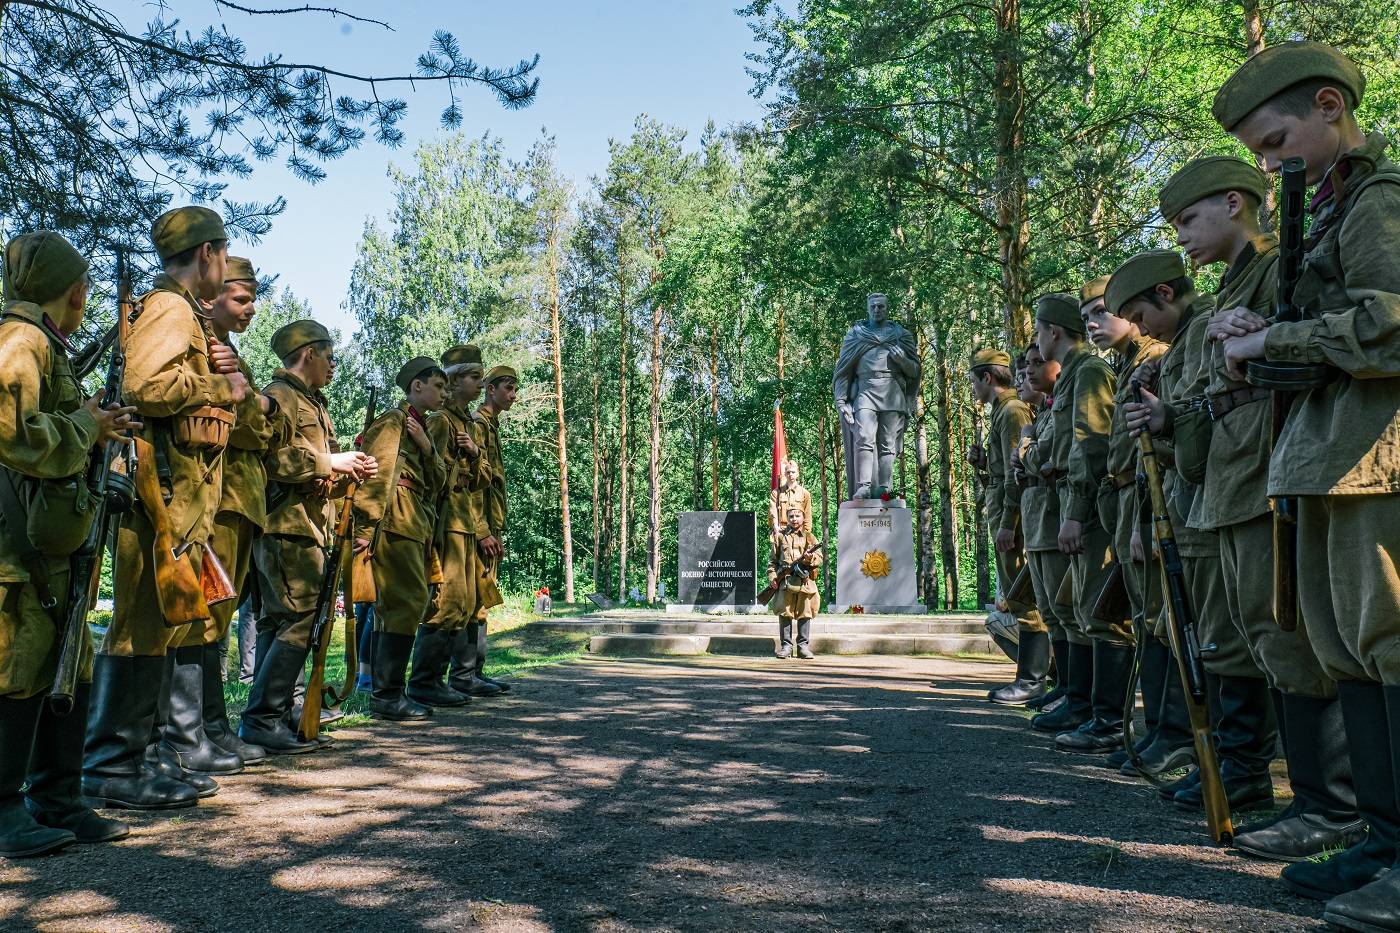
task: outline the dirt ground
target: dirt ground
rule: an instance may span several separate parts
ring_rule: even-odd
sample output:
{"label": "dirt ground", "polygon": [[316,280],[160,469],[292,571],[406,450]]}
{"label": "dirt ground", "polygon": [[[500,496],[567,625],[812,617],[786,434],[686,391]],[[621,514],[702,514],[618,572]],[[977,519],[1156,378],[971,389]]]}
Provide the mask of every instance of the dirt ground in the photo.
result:
{"label": "dirt ground", "polygon": [[1283,891],[1277,867],[1207,847],[1201,822],[1162,803],[1150,788],[1093,765],[1097,759],[1065,755],[1024,725],[1024,713],[987,704],[984,691],[1008,678],[1008,665],[921,658],[826,658],[811,663],[713,658],[659,661],[584,660],[533,670],[511,699],[483,701],[416,726],[368,725],[340,731],[333,751],[288,759],[223,780],[219,795],[180,815],[135,815],[133,837],[120,844],[78,848],[41,861],[0,862],[0,930],[456,930],[523,931],[758,930],[1291,930],[1321,928],[1319,907]]}

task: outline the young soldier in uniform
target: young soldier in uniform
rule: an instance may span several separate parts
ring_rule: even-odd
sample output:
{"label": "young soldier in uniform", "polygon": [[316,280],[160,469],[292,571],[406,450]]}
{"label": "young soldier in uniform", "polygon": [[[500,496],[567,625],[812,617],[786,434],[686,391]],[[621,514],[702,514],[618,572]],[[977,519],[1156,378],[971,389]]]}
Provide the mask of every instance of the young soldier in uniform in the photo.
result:
{"label": "young soldier in uniform", "polygon": [[447,376],[431,357],[417,357],[404,364],[394,380],[407,399],[379,416],[364,435],[363,448],[379,465],[379,472],[355,498],[356,552],[369,552],[376,592],[371,708],[374,717],[394,721],[428,719],[433,709],[404,696],[405,676],[417,630],[429,609],[426,552],[436,524],[436,503],[446,479],[445,462],[427,433],[426,416],[442,407],[447,391]]}
{"label": "young soldier in uniform", "polygon": [[[222,290],[227,256],[227,237],[220,216],[205,207],[185,207],[166,212],[152,224],[152,240],[165,269],[138,304],[125,346],[124,400],[137,407],[153,450],[180,559],[198,569],[212,533],[222,486],[222,457],[235,407],[252,393],[233,352],[206,332],[199,301],[216,299]],[[155,530],[143,504],[123,515],[117,535],[113,577],[115,600],[112,622],[94,665],[93,715],[86,739],[83,794],[109,808],[160,809],[189,806],[218,789],[212,779],[183,769],[158,750],[157,713],[161,705],[167,654],[186,635],[187,625],[171,626],[162,615],[156,586]]]}
{"label": "young soldier in uniform", "polygon": [[1058,539],[1060,550],[1070,556],[1077,632],[1072,635],[1070,678],[1070,703],[1061,711],[1033,721],[1035,729],[1058,728],[1056,746],[1068,751],[1109,752],[1121,743],[1123,698],[1133,659],[1132,633],[1126,625],[1100,622],[1092,617],[1093,604],[1111,571],[1111,534],[1099,522],[1096,505],[1100,485],[1106,474],[1116,383],[1112,369],[1085,346],[1085,327],[1080,307],[1100,298],[1086,291],[1078,302],[1071,295],[1048,295],[1038,302],[1036,336],[1042,353],[1062,364],[1053,407],[1053,445],[1051,463],[1059,487],[1062,521]]}
{"label": "young soldier in uniform", "polygon": [[319,734],[316,742],[301,742],[292,717],[294,691],[310,651],[310,637],[335,521],[335,499],[342,498],[349,484],[374,478],[379,468],[373,456],[357,451],[340,452],[322,390],[332,382],[336,368],[331,332],[315,321],[299,320],[280,327],[271,337],[271,350],[282,362],[263,392],[278,409],[284,428],[267,453],[265,466],[268,488],[264,528],[254,547],[256,579],[263,615],[259,622],[259,650],[261,654],[240,726],[240,738],[275,755],[307,753],[329,742]]}
{"label": "young soldier in uniform", "polygon": [[[170,706],[161,741],[186,771],[226,775],[240,771],[245,763],[262,761],[267,755],[260,747],[244,743],[229,726],[224,701],[221,641],[226,638],[238,599],[212,606],[209,622],[193,624],[172,657]],[[241,593],[250,568],[253,539],[265,523],[266,474],[261,458],[281,421],[275,403],[255,390],[238,405],[228,447],[223,454],[223,488],[210,544],[230,578],[234,590]],[[207,326],[217,340],[236,353],[229,334],[245,332],[256,312],[256,275],[249,259],[229,256],[221,294],[212,302],[205,302]],[[247,362],[238,356],[238,367],[251,386],[255,383]]]}
{"label": "young soldier in uniform", "polygon": [[[1276,726],[1267,684],[1243,637],[1230,621],[1216,533],[1191,529],[1186,522],[1200,489],[1185,478],[1177,467],[1172,448],[1164,443],[1161,454],[1168,471],[1168,507],[1192,600],[1201,644],[1216,646],[1202,655],[1219,703],[1215,726],[1223,783],[1232,812],[1273,803],[1273,792],[1269,769],[1276,743]],[[1173,411],[1186,408],[1202,392],[1209,369],[1206,336],[1212,301],[1207,297],[1198,295],[1178,252],[1154,249],[1133,256],[1115,272],[1108,291],[1109,310],[1135,317],[1150,335],[1171,345],[1161,361],[1155,393],[1144,389],[1144,398],[1161,397]],[[1203,800],[1198,780],[1177,789],[1173,799],[1182,809],[1201,809]],[[1165,420],[1174,425],[1177,419],[1172,415]]]}
{"label": "young soldier in uniform", "polygon": [[1038,413],[1033,424],[1023,428],[1023,437],[1016,460],[1022,468],[1021,512],[1023,532],[1032,582],[1042,621],[1046,624],[1057,671],[1055,690],[1025,704],[1032,708],[1054,708],[1068,693],[1069,652],[1068,629],[1077,629],[1072,606],[1056,602],[1059,589],[1070,567],[1070,559],[1058,549],[1058,534],[1060,526],[1059,501],[1052,477],[1046,477],[1052,446],[1052,398],[1060,371],[1060,363],[1043,358],[1037,343],[1031,343],[1026,352],[1027,368],[1021,399],[1037,406]]}
{"label": "young soldier in uniform", "polygon": [[[986,448],[988,487],[984,501],[987,526],[995,529],[996,569],[999,588],[1004,597],[1010,594],[1012,585],[1025,563],[1021,537],[1020,489],[1016,483],[1011,461],[1023,428],[1032,422],[1032,412],[1018,397],[1013,386],[1009,355],[1003,351],[985,348],[974,351],[970,361],[969,374],[974,402],[992,407]],[[1013,682],[989,692],[988,700],[1004,705],[1019,705],[1044,694],[1051,656],[1048,630],[1038,611],[1034,607],[1018,614],[1019,645],[1016,676]]]}
{"label": "young soldier in uniform", "polygon": [[438,526],[443,530],[440,539],[433,542],[441,574],[429,620],[419,627],[407,692],[409,698],[428,706],[460,706],[471,696],[499,695],[499,690],[473,677],[458,691],[442,684],[456,642],[476,615],[478,560],[476,549],[478,526],[481,521],[481,493],[490,480],[490,470],[477,442],[477,426],[470,405],[480,394],[484,372],[480,349],[472,344],[450,348],[441,358],[452,396],[442,409],[429,415],[426,428],[435,448],[447,456],[449,483],[439,499]]}
{"label": "young soldier in uniform", "polygon": [[[1273,609],[1273,521],[1266,491],[1272,424],[1271,393],[1229,375],[1220,343],[1210,340],[1205,405],[1199,412],[1179,417],[1173,431],[1177,438],[1205,437],[1204,484],[1186,523],[1192,528],[1218,531],[1227,604],[1232,622],[1270,683],[1294,796],[1292,805],[1275,820],[1238,830],[1233,844],[1248,853],[1292,862],[1357,842],[1365,829],[1356,811],[1341,711],[1334,682],[1323,670],[1306,636],[1306,625],[1287,633],[1278,626]],[[1178,242],[1197,265],[1228,264],[1213,305],[1218,315],[1242,306],[1262,316],[1272,315],[1277,282],[1277,238],[1259,232],[1258,210],[1265,192],[1265,179],[1257,167],[1240,159],[1216,156],[1193,160],[1175,174],[1160,194],[1160,214],[1176,227]],[[1146,424],[1146,411],[1134,423]]]}
{"label": "young soldier in uniform", "polygon": [[[479,529],[477,547],[483,577],[495,585],[500,561],[504,553],[503,542],[507,513],[506,480],[499,434],[499,418],[513,406],[518,389],[518,374],[510,366],[498,365],[486,374],[486,398],[478,409],[479,443],[490,472],[489,483],[482,493],[483,526]],[[513,689],[510,685],[484,675],[484,666],[488,650],[487,615],[490,607],[478,599],[476,619],[468,628],[466,638],[458,637],[450,678],[455,690],[467,683],[468,670],[474,671],[472,683],[480,680],[506,693]]]}
{"label": "young soldier in uniform", "polygon": [[1324,918],[1349,929],[1400,930],[1400,872],[1393,870],[1400,819],[1395,761],[1400,747],[1400,565],[1400,266],[1400,171],[1385,155],[1385,138],[1363,134],[1352,113],[1364,94],[1365,79],[1354,63],[1328,45],[1291,41],[1268,48],[1245,63],[1218,92],[1212,109],[1219,123],[1273,170],[1291,156],[1306,160],[1308,182],[1316,186],[1305,263],[1293,297],[1305,320],[1273,323],[1246,309],[1237,309],[1222,323],[1227,367],[1238,377],[1249,359],[1324,365],[1337,372],[1298,395],[1270,462],[1269,496],[1298,496],[1298,566],[1303,625],[1325,671],[1338,682],[1358,807],[1370,830],[1365,840],[1324,862],[1301,862],[1284,868],[1283,879],[1294,891],[1329,901]]}
{"label": "young soldier in uniform", "polygon": [[[81,657],[73,711],[57,717],[44,699],[53,682],[61,647],[56,631],[67,610],[69,555],[83,541],[74,533],[90,527],[92,504],[85,495],[89,455],[140,424],[132,420],[133,407],[100,409],[97,397],[85,402],[68,360],[69,338],[82,322],[89,285],[86,260],[58,233],[43,231],[14,238],[4,254],[5,309],[0,324],[0,439],[0,578],[0,856],[11,858],[42,855],[76,842],[93,843],[121,838],[129,832],[124,824],[99,817],[82,802],[80,791],[83,743],[89,708],[92,652],[86,625],[79,630]],[[51,611],[43,608],[44,593],[58,602]],[[43,540],[46,528],[68,539]]]}
{"label": "young soldier in uniform", "polygon": [[[789,506],[786,515],[787,524],[775,533],[768,574],[769,586],[782,580],[779,617],[780,641],[777,657],[785,659],[793,656],[793,628],[796,621],[796,652],[799,658],[812,659],[814,655],[810,647],[810,622],[820,609],[820,596],[813,572],[821,565],[821,552],[806,553],[819,542],[804,526],[805,516],[798,506]],[[790,569],[806,570],[799,583],[794,583]]]}
{"label": "young soldier in uniform", "polygon": [[775,533],[785,526],[787,509],[791,506],[795,506],[802,510],[804,515],[804,527],[809,533],[812,529],[812,500],[810,492],[799,483],[800,467],[794,459],[784,460],[782,484],[770,493],[770,528]]}

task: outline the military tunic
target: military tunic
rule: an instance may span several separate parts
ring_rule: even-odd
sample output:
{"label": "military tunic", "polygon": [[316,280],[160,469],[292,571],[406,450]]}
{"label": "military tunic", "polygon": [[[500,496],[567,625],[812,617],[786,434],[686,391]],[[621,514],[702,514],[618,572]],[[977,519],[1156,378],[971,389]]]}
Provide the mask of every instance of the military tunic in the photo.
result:
{"label": "military tunic", "polygon": [[[499,415],[479,408],[477,414],[483,453],[489,472],[489,480],[482,492],[482,511],[486,534],[502,540],[506,526],[507,511],[506,480],[499,434]],[[483,577],[489,578],[493,585],[498,585],[499,558],[482,559]],[[483,602],[478,603],[477,619],[484,624],[490,607]]]}
{"label": "military tunic", "polygon": [[[163,274],[156,277],[154,290],[143,296],[124,345],[126,364],[123,385],[123,401],[136,407],[145,426],[142,435],[165,454],[170,470],[168,509],[177,542],[190,545],[183,559],[200,568],[203,549],[211,538],[222,489],[223,450],[185,445],[175,439],[179,420],[209,406],[231,413],[235,407],[232,382],[210,368],[208,341],[196,299],[179,283]],[[113,578],[116,605],[101,652],[118,656],[162,656],[185,637],[187,626],[168,626],[159,611],[153,559],[155,532],[140,504],[123,516],[118,532]]]}
{"label": "military tunic", "polygon": [[444,458],[431,444],[425,454],[409,436],[405,426],[408,417],[422,418],[406,401],[380,415],[364,434],[363,449],[378,462],[379,472],[357,493],[354,508],[357,537],[371,540],[371,562],[376,591],[375,630],[412,637],[425,619],[429,604],[427,576],[427,551],[436,523],[436,502],[447,477]]}
{"label": "military tunic", "polygon": [[[1033,416],[1029,406],[1020,400],[1014,389],[1006,388],[998,391],[991,410],[987,448],[988,488],[985,500],[987,526],[992,529],[1012,531],[1017,537],[1017,547],[1011,552],[995,551],[995,564],[999,588],[1003,595],[1009,594],[1016,579],[1025,563],[1021,537],[1022,525],[1020,488],[1015,479],[1011,455],[1019,442],[1022,428],[1032,422]],[[1019,631],[1034,633],[1047,631],[1046,625],[1036,608],[1017,616]]]}
{"label": "military tunic", "polygon": [[[65,341],[36,304],[16,300],[6,305],[0,327],[0,432],[0,467],[8,471],[22,499],[33,509],[44,505],[43,488],[53,483],[86,482],[82,474],[97,436],[97,421],[82,407],[83,395],[68,363]],[[45,691],[52,685],[60,648],[54,619],[41,606],[28,572],[11,548],[9,534],[0,532],[0,696],[25,699]],[[60,601],[59,611],[65,610],[70,568],[65,559],[47,558],[49,592]],[[82,629],[81,681],[91,681],[92,648],[86,627]]]}
{"label": "military tunic", "polygon": [[[775,534],[768,573],[769,584],[782,581],[779,596],[778,613],[781,619],[800,620],[813,618],[820,611],[820,595],[816,580],[815,569],[821,566],[821,555],[819,551],[803,556],[805,551],[818,543],[816,538],[807,530],[793,531],[784,529]],[[800,559],[812,570],[799,586],[793,586],[787,581],[787,567]]]}
{"label": "military tunic", "polygon": [[487,458],[479,452],[475,457],[469,457],[458,450],[456,435],[465,432],[479,445],[481,430],[476,417],[468,410],[450,404],[427,418],[428,433],[436,448],[457,461],[457,475],[450,488],[445,489],[439,505],[443,512],[438,521],[444,530],[443,541],[435,542],[442,570],[442,580],[427,624],[449,631],[459,631],[474,619],[477,606],[477,581],[479,556],[476,547],[478,533],[484,522],[481,493],[490,482],[491,472]]}
{"label": "military tunic", "polygon": [[811,493],[799,483],[793,486],[782,485],[770,492],[770,530],[776,533],[787,524],[787,509],[795,507],[802,511],[805,531],[812,532],[813,512]]}
{"label": "military tunic", "polygon": [[1057,596],[1066,574],[1070,571],[1070,558],[1058,550],[1058,535],[1061,522],[1058,495],[1054,485],[1044,475],[1044,465],[1048,464],[1052,447],[1053,417],[1050,407],[1052,400],[1047,398],[1046,405],[1034,422],[1034,436],[1021,444],[1020,455],[1026,477],[1020,497],[1023,532],[1037,605],[1042,619],[1051,633],[1052,640],[1061,641],[1067,639],[1066,630],[1077,630],[1073,606],[1057,603]]}

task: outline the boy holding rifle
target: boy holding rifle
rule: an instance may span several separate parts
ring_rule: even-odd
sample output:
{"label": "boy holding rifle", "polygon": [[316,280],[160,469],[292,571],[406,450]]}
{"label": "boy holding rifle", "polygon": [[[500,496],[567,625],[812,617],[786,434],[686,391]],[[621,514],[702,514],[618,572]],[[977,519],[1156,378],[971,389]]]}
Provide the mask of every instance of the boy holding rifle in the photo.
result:
{"label": "boy holding rifle", "polygon": [[[781,659],[791,658],[794,650],[794,622],[796,626],[796,652],[799,658],[806,660],[815,657],[810,647],[810,624],[820,607],[820,595],[815,578],[815,571],[821,564],[819,542],[805,527],[805,516],[801,508],[793,506],[787,509],[786,524],[775,532],[768,574],[769,585],[781,587],[779,618],[781,643],[776,656]],[[801,578],[795,584],[794,576]]]}
{"label": "boy holding rifle", "polygon": [[199,301],[216,299],[222,289],[227,259],[227,235],[219,215],[205,207],[183,207],[162,214],[152,225],[152,242],[164,266],[151,291],[138,299],[124,347],[127,359],[122,397],[136,407],[145,425],[137,446],[136,485],[142,502],[123,516],[117,532],[113,579],[115,601],[112,622],[95,662],[92,717],[85,747],[83,794],[104,807],[163,809],[194,806],[198,796],[215,794],[218,785],[204,775],[187,771],[155,747],[158,708],[164,700],[166,655],[183,640],[189,624],[210,617],[200,584],[222,487],[222,456],[236,409],[253,391],[232,350],[207,333]]}
{"label": "boy holding rifle", "polygon": [[1291,41],[1265,49],[1241,66],[1217,93],[1212,110],[1219,123],[1274,171],[1288,158],[1304,160],[1307,184],[1315,186],[1304,261],[1286,318],[1270,321],[1245,308],[1236,308],[1219,323],[1226,365],[1239,378],[1248,361],[1265,361],[1284,386],[1297,393],[1271,457],[1267,492],[1272,498],[1297,497],[1297,563],[1282,572],[1296,575],[1303,625],[1325,671],[1337,680],[1358,808],[1370,831],[1364,840],[1324,862],[1288,865],[1282,877],[1294,892],[1328,902],[1325,919],[1350,929],[1400,930],[1400,872],[1393,870],[1400,828],[1396,760],[1400,745],[1400,448],[1400,171],[1385,154],[1385,138],[1362,133],[1354,115],[1366,85],[1356,64],[1329,45]]}
{"label": "boy holding rifle", "polygon": [[432,715],[432,708],[404,695],[406,671],[417,631],[429,608],[426,550],[436,525],[436,502],[448,475],[445,463],[428,434],[425,417],[441,408],[446,398],[447,376],[433,358],[417,357],[404,364],[394,380],[407,399],[379,416],[365,433],[362,447],[382,468],[359,490],[354,503],[357,553],[369,552],[376,593],[372,671],[371,714],[376,718],[394,721],[422,720]]}
{"label": "boy holding rifle", "polygon": [[285,433],[271,448],[265,460],[268,494],[264,531],[255,544],[254,553],[263,617],[259,621],[260,659],[240,726],[241,740],[276,755],[310,752],[329,740],[301,741],[290,718],[294,690],[310,650],[310,639],[327,551],[331,544],[335,499],[343,496],[349,484],[374,476],[378,468],[374,458],[357,451],[340,452],[322,390],[333,381],[336,365],[333,338],[324,326],[309,319],[286,324],[271,337],[271,348],[284,365],[275,372],[264,393],[284,415]]}
{"label": "boy holding rifle", "polygon": [[142,426],[132,418],[135,409],[114,404],[102,409],[98,396],[84,401],[68,360],[69,338],[82,322],[88,290],[88,261],[60,234],[43,231],[14,238],[4,253],[4,311],[0,323],[0,469],[0,545],[0,857],[42,856],[75,842],[94,843],[120,838],[129,832],[124,824],[96,816],[81,799],[79,786],[90,693],[92,651],[86,625],[79,627],[81,663],[71,711],[60,717],[45,701],[62,647],[56,634],[68,607],[70,553],[83,539],[69,535],[69,541],[44,540],[43,529],[65,533],[94,519],[85,473],[94,448],[101,454],[110,442],[123,441],[126,430]]}

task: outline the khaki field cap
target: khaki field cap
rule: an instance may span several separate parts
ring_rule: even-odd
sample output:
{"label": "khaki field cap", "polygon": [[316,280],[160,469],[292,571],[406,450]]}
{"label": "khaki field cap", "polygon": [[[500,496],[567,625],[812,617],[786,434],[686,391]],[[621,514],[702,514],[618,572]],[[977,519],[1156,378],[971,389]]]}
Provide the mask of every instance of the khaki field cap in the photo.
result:
{"label": "khaki field cap", "polygon": [[188,206],[169,211],[159,216],[152,224],[151,239],[162,262],[202,243],[228,239],[221,217],[216,212],[208,208],[197,206]]}
{"label": "khaki field cap", "polygon": [[6,298],[13,298],[42,305],[59,297],[80,280],[89,267],[89,263],[65,237],[55,231],[39,231],[14,237],[6,247],[4,257],[4,291]]}
{"label": "khaki field cap", "polygon": [[1011,358],[1006,352],[992,348],[982,348],[975,351],[971,358],[970,369],[975,370],[983,367],[1000,366],[1011,367]]}
{"label": "khaki field cap", "polygon": [[1267,183],[1262,172],[1254,165],[1238,158],[1227,156],[1209,156],[1190,161],[1175,173],[1163,188],[1159,196],[1159,210],[1164,220],[1171,222],[1188,207],[1208,197],[1233,191],[1251,195],[1258,201],[1263,202]]}
{"label": "khaki field cap", "polygon": [[518,382],[519,378],[515,369],[506,365],[499,365],[492,368],[486,375],[485,382],[489,385],[501,379],[508,378],[514,379]]}
{"label": "khaki field cap", "polygon": [[277,330],[271,338],[271,347],[275,355],[280,359],[285,359],[298,350],[312,343],[332,341],[332,336],[324,326],[312,320],[299,320],[285,325]]}
{"label": "khaki field cap", "polygon": [[1217,92],[1212,107],[1213,116],[1225,130],[1230,131],[1260,106],[1289,88],[1306,81],[1322,79],[1335,84],[1350,95],[1353,108],[1362,101],[1366,80],[1355,62],[1333,47],[1322,43],[1295,40],[1266,48],[1244,62]]}
{"label": "khaki field cap", "polygon": [[430,369],[438,367],[438,362],[429,356],[416,357],[405,363],[398,373],[395,379],[395,384],[406,393],[410,390],[413,382],[421,377],[423,373]]}
{"label": "khaki field cap", "polygon": [[1079,294],[1079,300],[1081,308],[1104,296],[1110,276],[1100,276],[1085,283],[1081,288]]}
{"label": "khaki field cap", "polygon": [[1173,281],[1186,275],[1186,267],[1180,254],[1170,250],[1152,250],[1139,253],[1123,263],[1111,276],[1105,298],[1107,311],[1118,316],[1127,302],[1157,285]]}
{"label": "khaki field cap", "polygon": [[454,376],[462,372],[484,369],[481,351],[476,345],[467,344],[455,346],[444,352],[442,359],[443,370],[450,376]]}
{"label": "khaki field cap", "polygon": [[247,281],[256,283],[257,277],[251,260],[241,257],[229,256],[227,260],[224,282]]}
{"label": "khaki field cap", "polygon": [[1036,320],[1051,324],[1057,325],[1074,334],[1083,335],[1085,331],[1084,322],[1080,315],[1079,305],[1074,296],[1066,293],[1050,293],[1039,298],[1037,302]]}

